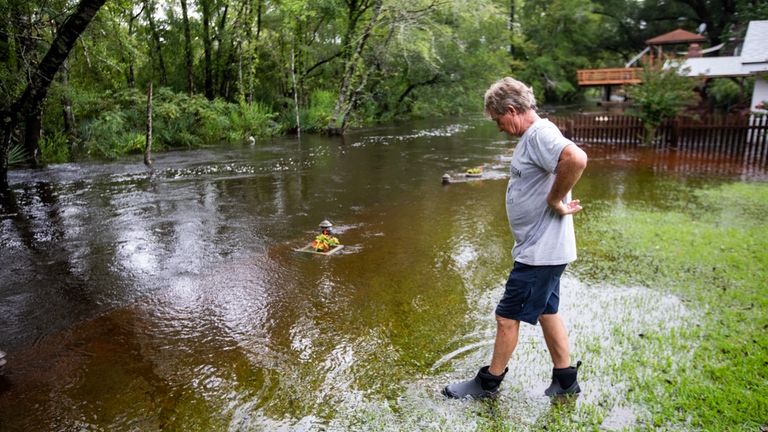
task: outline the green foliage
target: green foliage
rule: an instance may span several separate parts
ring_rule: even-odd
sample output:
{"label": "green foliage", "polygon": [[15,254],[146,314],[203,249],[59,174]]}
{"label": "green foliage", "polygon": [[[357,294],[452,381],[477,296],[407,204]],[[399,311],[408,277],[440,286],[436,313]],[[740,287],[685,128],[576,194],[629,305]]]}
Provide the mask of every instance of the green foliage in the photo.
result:
{"label": "green foliage", "polygon": [[376,56],[375,62],[382,66],[381,73],[375,76],[378,83],[372,90],[363,107],[375,120],[406,116],[424,117],[482,111],[482,96],[489,84],[508,73],[508,54],[506,50],[506,21],[503,9],[496,3],[488,1],[477,2],[454,2],[437,11],[427,19],[422,20],[421,25],[408,25],[396,26],[386,50]]}
{"label": "green foliage", "polygon": [[24,163],[28,158],[28,154],[22,145],[16,144],[17,145],[12,145],[8,151],[7,160],[8,166],[18,165]]}
{"label": "green foliage", "polygon": [[302,123],[302,127],[305,131],[312,132],[317,132],[322,130],[328,123],[331,117],[334,107],[336,101],[335,96],[332,92],[325,90],[317,90],[312,92],[310,99],[309,106],[303,114]]}
{"label": "green foliage", "polygon": [[594,48],[602,38],[601,31],[604,17],[592,12],[593,6],[591,0],[548,0],[541,2],[525,2],[519,12],[519,30],[513,33],[511,42],[515,60],[512,64],[514,76],[533,87],[538,103],[558,101],[571,101],[579,97],[579,88],[576,81],[576,70],[589,66],[589,59],[594,57]]}
{"label": "green foliage", "polygon": [[736,0],[735,4],[737,12],[738,22],[743,24],[753,20],[764,20],[768,19],[768,2],[761,1],[741,0]]}
{"label": "green foliage", "polygon": [[747,102],[749,95],[752,91],[753,81],[749,80],[745,83],[744,88],[740,87],[734,80],[725,78],[726,79],[716,79],[708,86],[707,90],[708,96],[714,108],[723,112],[727,112],[734,108]]}
{"label": "green foliage", "polygon": [[[362,35],[371,22],[374,0],[349,2],[292,0],[258,5],[247,0],[205,1],[210,18],[207,36],[203,30],[201,2],[190,1],[188,26],[176,2],[153,2],[156,29],[168,79],[161,83],[154,35],[146,16],[134,2],[118,0],[105,4],[74,47],[67,62],[68,83],[59,75],[52,85],[43,112],[46,159],[62,160],[70,149],[81,150],[59,138],[63,129],[62,100],[72,101],[83,147],[99,157],[114,157],[137,148],[136,134],[144,134],[146,99],[143,91],[151,80],[156,88],[154,111],[156,149],[189,148],[282,132],[296,127],[294,96],[298,99],[301,126],[304,131],[320,131],[326,128],[338,100],[345,72],[350,66],[351,110],[348,124],[358,125],[390,119],[480,112],[482,95],[490,82],[509,74],[533,86],[539,102],[573,101],[583,96],[574,72],[579,68],[620,65],[645,46],[643,41],[681,24],[691,31],[700,22],[698,14],[710,12],[719,32],[731,27],[733,36],[741,37],[748,19],[764,18],[765,6],[744,0],[735,2],[736,14],[716,3],[695,11],[682,1],[673,0],[660,9],[655,3],[626,0],[546,0],[538,2],[482,0],[382,0],[381,12],[368,35]],[[32,2],[9,1],[0,5],[0,16],[6,21],[0,46],[0,103],[7,108],[23,91],[34,66],[44,54],[52,36],[51,23],[61,22],[71,9],[67,2]],[[718,108],[735,104],[733,85],[718,83],[713,90]],[[645,109],[651,125],[666,114],[666,100],[651,100]],[[188,87],[187,52],[191,53],[191,93]],[[361,53],[354,52],[359,41],[367,41]],[[103,135],[111,130],[123,135],[110,138]],[[201,97],[207,86],[213,101]]]}
{"label": "green foliage", "polygon": [[[183,93],[176,93],[166,88],[159,88],[153,96],[153,148],[158,151],[167,148],[192,148],[222,143],[238,143],[250,136],[260,137],[272,135],[278,131],[272,120],[274,115],[264,104],[234,104],[219,99],[209,101],[200,95],[189,96]],[[77,102],[91,104],[90,108],[78,107],[84,111],[93,112],[94,118],[84,120],[81,124],[81,134],[87,154],[94,157],[112,159],[126,154],[142,152],[145,146],[146,118],[146,96],[135,90],[113,93],[97,101],[88,99]]]}
{"label": "green foliage", "polygon": [[85,138],[85,148],[88,155],[99,158],[110,159],[123,155],[122,149],[130,148],[135,136],[131,136],[130,127],[126,120],[126,114],[119,111],[106,111],[99,116],[85,127],[83,135]]}
{"label": "green foliage", "polygon": [[61,163],[69,161],[70,157],[69,145],[69,141],[66,135],[62,132],[57,131],[52,134],[44,135],[43,136],[40,142],[40,148],[43,162],[48,163]]}
{"label": "green foliage", "polygon": [[258,103],[248,104],[242,103],[235,105],[230,103],[230,122],[231,128],[228,137],[230,141],[235,142],[239,140],[243,140],[249,137],[264,137],[272,135],[276,132],[275,125],[272,119],[275,115],[264,104]]}
{"label": "green foliage", "polygon": [[646,142],[652,140],[656,130],[665,119],[672,118],[682,112],[688,106],[697,100],[697,96],[693,89],[695,85],[695,80],[682,75],[679,67],[672,67],[664,69],[649,67],[645,67],[642,74],[642,84],[631,87],[628,92],[629,97],[632,101],[633,113],[642,119],[646,128]]}

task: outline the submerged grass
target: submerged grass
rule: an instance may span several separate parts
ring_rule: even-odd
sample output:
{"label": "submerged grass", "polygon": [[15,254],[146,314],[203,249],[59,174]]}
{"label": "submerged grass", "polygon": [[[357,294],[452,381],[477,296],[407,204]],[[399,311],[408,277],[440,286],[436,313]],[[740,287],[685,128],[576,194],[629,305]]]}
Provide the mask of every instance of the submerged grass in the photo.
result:
{"label": "submerged grass", "polygon": [[[691,308],[702,310],[700,324],[688,326],[664,337],[651,334],[643,335],[643,343],[638,356],[622,361],[622,371],[632,382],[631,398],[647,407],[651,414],[650,423],[637,426],[646,429],[759,430],[768,423],[768,245],[765,227],[768,220],[768,184],[733,183],[695,191],[692,200],[668,211],[607,205],[591,208],[581,227],[580,242],[581,259],[573,267],[584,281],[612,280],[624,284],[640,284],[666,290],[678,296]],[[664,352],[692,351],[692,364],[675,366]]]}

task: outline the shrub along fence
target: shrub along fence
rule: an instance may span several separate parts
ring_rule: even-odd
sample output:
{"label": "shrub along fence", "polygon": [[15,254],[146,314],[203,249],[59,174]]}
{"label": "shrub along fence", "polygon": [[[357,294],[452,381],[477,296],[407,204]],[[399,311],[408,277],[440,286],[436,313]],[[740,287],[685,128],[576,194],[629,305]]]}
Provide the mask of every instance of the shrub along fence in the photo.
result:
{"label": "shrub along fence", "polygon": [[[768,115],[739,116],[735,115],[707,115],[709,116],[689,117],[680,116],[666,121],[656,130],[656,134],[650,145],[654,148],[662,150],[675,149],[679,152],[701,155],[741,158],[752,164],[763,165],[768,164]],[[559,127],[565,136],[577,142],[614,145],[622,147],[635,147],[644,145],[644,124],[640,118],[626,115],[586,114],[580,114],[571,116],[550,116],[549,119]]]}

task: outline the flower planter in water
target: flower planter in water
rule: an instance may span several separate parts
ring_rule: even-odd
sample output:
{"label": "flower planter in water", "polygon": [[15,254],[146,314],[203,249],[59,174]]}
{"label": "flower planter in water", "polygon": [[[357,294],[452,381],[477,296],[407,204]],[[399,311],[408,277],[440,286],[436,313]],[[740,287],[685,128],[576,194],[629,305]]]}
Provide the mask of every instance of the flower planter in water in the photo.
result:
{"label": "flower planter in water", "polygon": [[330,255],[335,253],[342,249],[344,245],[338,245],[325,252],[318,251],[312,246],[311,242],[304,247],[299,249],[295,249],[295,251],[315,254],[326,255]]}
{"label": "flower planter in water", "polygon": [[483,173],[483,172],[482,168],[478,167],[479,168],[471,168],[466,171],[465,174],[466,177],[471,178],[482,177]]}

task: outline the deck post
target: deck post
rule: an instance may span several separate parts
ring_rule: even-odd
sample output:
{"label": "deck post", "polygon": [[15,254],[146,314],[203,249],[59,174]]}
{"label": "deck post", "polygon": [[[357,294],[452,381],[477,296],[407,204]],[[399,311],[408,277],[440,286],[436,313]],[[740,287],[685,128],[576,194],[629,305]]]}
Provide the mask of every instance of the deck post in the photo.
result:
{"label": "deck post", "polygon": [[610,102],[611,100],[611,93],[612,89],[610,84],[608,84],[603,86],[603,101],[606,102]]}

